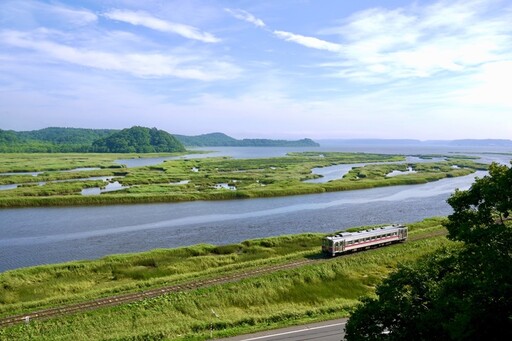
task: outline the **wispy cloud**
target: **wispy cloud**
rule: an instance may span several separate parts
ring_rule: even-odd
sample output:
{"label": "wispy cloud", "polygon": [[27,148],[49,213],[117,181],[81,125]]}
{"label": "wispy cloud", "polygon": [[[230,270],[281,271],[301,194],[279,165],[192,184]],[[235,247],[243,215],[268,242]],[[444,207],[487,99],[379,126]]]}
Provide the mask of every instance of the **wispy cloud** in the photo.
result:
{"label": "wispy cloud", "polygon": [[168,21],[157,18],[143,11],[117,10],[113,10],[102,14],[109,19],[125,22],[133,25],[142,26],[155,30],[163,32],[177,34],[183,37],[208,43],[216,43],[222,41],[211,33],[201,31],[201,30],[195,27],[183,24]]}
{"label": "wispy cloud", "polygon": [[341,58],[337,64],[337,76],[365,82],[384,82],[397,79],[430,77],[443,72],[472,72],[482,64],[510,58],[512,25],[512,10],[495,9],[490,1],[459,1],[455,2],[442,1],[423,7],[415,6],[391,10],[382,8],[375,8],[356,13],[347,19],[344,25],[324,30],[318,33],[338,36],[344,47]]}
{"label": "wispy cloud", "polygon": [[0,15],[2,26],[16,25],[19,24],[29,26],[41,19],[51,21],[53,25],[66,24],[69,29],[71,24],[71,26],[85,26],[97,22],[98,17],[93,11],[82,8],[75,8],[59,3],[47,3],[29,0],[23,1],[2,1],[0,4]]}
{"label": "wispy cloud", "polygon": [[305,36],[288,32],[282,31],[273,31],[274,35],[281,39],[299,44],[309,48],[331,51],[329,52],[340,52],[343,50],[343,46],[339,44],[333,43],[313,37]]}
{"label": "wispy cloud", "polygon": [[174,55],[170,53],[115,52],[110,51],[96,50],[90,46],[80,48],[71,46],[52,40],[46,30],[39,30],[35,32],[23,32],[11,30],[0,31],[0,42],[9,46],[31,50],[37,52],[39,60],[43,57],[47,59],[104,70],[118,71],[131,74],[136,77],[153,78],[174,77],[207,81],[234,78],[241,72],[239,68],[227,62],[189,55]]}
{"label": "wispy cloud", "polygon": [[[344,20],[342,25],[325,29],[305,35],[275,29],[272,34],[279,39],[298,44],[308,48],[332,52],[331,62],[318,64],[329,69],[329,75],[365,83],[383,83],[400,79],[425,78],[445,72],[454,73],[473,72],[483,64],[511,59],[512,39],[512,7],[502,7],[500,1],[473,0],[467,1],[446,1],[442,0],[426,6],[413,5],[396,9],[372,8],[357,12]],[[315,36],[331,36],[330,40],[322,39]],[[249,21],[240,14],[240,19]]]}
{"label": "wispy cloud", "polygon": [[72,22],[78,25],[86,25],[97,21],[98,18],[97,15],[90,11],[82,9],[74,9],[61,6],[41,4],[37,4],[40,6],[44,6],[48,11],[52,11],[57,15],[62,18],[67,18],[67,20]]}
{"label": "wispy cloud", "polygon": [[253,24],[258,27],[264,27],[266,26],[264,22],[250,13],[244,10],[240,9],[233,9],[225,8],[225,11],[229,13],[234,17],[240,20],[242,20],[250,23]]}

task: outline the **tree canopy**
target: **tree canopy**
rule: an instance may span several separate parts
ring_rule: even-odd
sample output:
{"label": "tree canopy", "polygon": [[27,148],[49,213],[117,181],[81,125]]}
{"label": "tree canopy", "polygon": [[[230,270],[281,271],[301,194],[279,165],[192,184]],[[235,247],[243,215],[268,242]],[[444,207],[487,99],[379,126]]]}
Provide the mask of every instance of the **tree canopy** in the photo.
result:
{"label": "tree canopy", "polygon": [[222,133],[217,132],[215,133],[206,134],[195,136],[174,135],[176,138],[186,146],[193,146],[197,147],[202,146],[222,146],[245,147],[274,147],[278,146],[283,147],[318,147],[319,144],[308,138],[292,141],[284,140],[262,139],[245,139],[239,140]]}
{"label": "tree canopy", "polygon": [[346,340],[479,340],[483,339],[494,340],[512,339],[512,227],[507,218],[512,208],[512,168],[504,165],[492,164],[489,169],[489,175],[475,181],[469,190],[458,190],[447,200],[454,210],[446,224],[449,233],[448,238],[459,242],[435,252],[412,264],[402,265],[378,286],[375,298],[365,298],[362,303],[353,313],[346,327]]}
{"label": "tree canopy", "polygon": [[151,129],[138,126],[134,126],[134,127],[122,130],[107,137],[94,141],[92,145],[94,151],[99,152],[124,153],[140,153],[163,152],[176,152],[185,151],[184,147],[175,137],[164,131],[153,128]]}
{"label": "tree canopy", "polygon": [[303,139],[294,141],[262,139],[248,139],[238,140],[221,133],[213,133],[196,136],[170,135],[164,131],[154,128],[145,132],[141,131],[150,128],[134,127],[122,131],[110,129],[92,129],[51,127],[38,130],[17,132],[10,130],[0,130],[0,153],[35,152],[51,153],[56,152],[103,152],[112,151],[123,152],[142,150],[163,152],[168,150],[171,145],[176,147],[176,140],[180,143],[187,146],[231,146],[242,147],[257,146],[262,147],[273,146],[296,147],[314,147],[320,145],[309,139]]}

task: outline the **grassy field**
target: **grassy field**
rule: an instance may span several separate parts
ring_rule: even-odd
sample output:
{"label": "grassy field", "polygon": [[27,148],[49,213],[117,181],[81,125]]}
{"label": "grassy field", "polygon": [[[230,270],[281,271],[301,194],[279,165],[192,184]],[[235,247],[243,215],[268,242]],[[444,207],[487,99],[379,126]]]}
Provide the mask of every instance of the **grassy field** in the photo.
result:
{"label": "grassy field", "polygon": [[[443,162],[386,164],[382,162],[400,162],[405,160],[405,156],[358,153],[316,152],[292,153],[285,157],[258,159],[245,159],[217,158],[169,160],[158,165],[145,167],[125,168],[113,162],[118,158],[163,156],[151,154],[3,154],[0,173],[27,172],[42,172],[36,175],[26,174],[0,175],[0,185],[19,184],[16,189],[0,190],[0,207],[56,206],[61,205],[90,205],[212,200],[237,199],[317,193],[387,186],[424,183],[448,177],[462,176],[487,167],[461,156],[456,158],[447,157]],[[376,162],[381,164],[355,168],[341,179],[322,183],[305,183],[306,180],[320,177],[312,172],[312,168],[343,164],[362,163]],[[110,182],[117,181],[128,188],[117,191],[87,196],[80,194],[83,188],[103,188],[109,184],[102,180],[87,180],[89,177],[110,177]],[[385,175],[395,170],[404,171],[410,166],[417,172],[389,178]]]}
{"label": "grassy field", "polygon": [[[409,225],[410,238],[408,242],[336,258],[328,261],[315,263],[291,270],[284,270],[227,284],[170,294],[129,304],[43,321],[33,321],[29,324],[0,329],[0,339],[63,340],[99,339],[108,340],[204,340],[209,338],[213,327],[213,336],[219,337],[288,325],[347,316],[362,296],[373,295],[375,286],[400,263],[408,262],[441,247],[457,247],[442,236],[422,239],[442,230],[443,218],[436,218]],[[84,261],[14,270],[0,274],[0,309],[3,316],[26,311],[118,293],[218,276],[229,273],[307,258],[320,257],[321,234],[303,234],[246,241],[240,244],[221,246],[203,245],[135,254],[111,256],[94,261]]]}

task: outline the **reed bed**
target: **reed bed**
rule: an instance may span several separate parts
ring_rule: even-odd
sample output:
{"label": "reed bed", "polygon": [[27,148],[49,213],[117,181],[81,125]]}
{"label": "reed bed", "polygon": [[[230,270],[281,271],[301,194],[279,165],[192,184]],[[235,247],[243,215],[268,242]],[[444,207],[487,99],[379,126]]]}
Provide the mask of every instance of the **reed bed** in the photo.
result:
{"label": "reed bed", "polygon": [[[44,321],[34,321],[27,325],[19,325],[0,330],[0,339],[31,339],[38,340],[57,339],[154,340],[206,340],[212,334],[217,337],[281,326],[346,316],[363,296],[373,295],[375,286],[400,263],[411,261],[440,247],[449,247],[454,244],[443,237],[433,237],[336,258],[331,261],[312,264],[291,270],[284,270],[235,282],[189,291],[173,293],[125,305]],[[180,279],[214,275],[236,270],[318,255],[320,234],[306,234],[253,240],[227,246],[198,245],[193,247],[168,250],[157,250],[140,254],[110,256],[96,261],[73,262],[57,265],[21,269],[0,274],[0,286],[8,287],[13,297],[18,296],[12,303],[2,302],[3,315],[33,305],[59,302],[58,295],[67,295],[77,300],[112,292],[159,285]],[[411,236],[418,236],[441,230],[443,218],[436,218],[409,225]]]}
{"label": "reed bed", "polygon": [[[31,171],[44,171],[36,176],[19,174],[0,176],[0,184],[22,184],[18,188],[0,191],[0,207],[68,206],[174,202],[200,200],[227,200],[297,195],[401,185],[426,183],[448,177],[463,176],[487,167],[464,158],[447,158],[441,162],[409,164],[375,164],[354,168],[342,178],[324,183],[307,183],[303,181],[320,177],[312,172],[313,168],[347,163],[404,161],[404,156],[355,153],[309,153],[293,153],[285,157],[254,159],[209,158],[201,159],[169,160],[161,164],[147,167],[123,168],[113,162],[117,158],[129,156],[116,154],[34,154],[34,160],[28,154],[7,154],[8,158],[1,169],[6,172]],[[107,183],[99,181],[85,181],[81,179],[95,176],[110,176],[110,182],[117,181],[127,188],[111,192],[88,196],[81,195],[82,188],[105,187]],[[386,176],[395,169],[403,171],[412,166],[416,172],[393,177]],[[85,167],[100,167],[100,169],[72,172],[62,171]],[[219,184],[227,184],[231,189],[219,188]],[[38,187],[38,182],[46,182]]]}

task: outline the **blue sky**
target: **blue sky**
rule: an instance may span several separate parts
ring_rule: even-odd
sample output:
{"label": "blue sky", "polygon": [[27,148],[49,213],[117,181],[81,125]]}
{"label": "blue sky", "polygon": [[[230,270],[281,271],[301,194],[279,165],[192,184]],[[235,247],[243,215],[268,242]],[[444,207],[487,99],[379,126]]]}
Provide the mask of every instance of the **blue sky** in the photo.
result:
{"label": "blue sky", "polygon": [[52,126],[91,128],[123,128],[139,125],[163,129],[171,133],[191,135],[220,131],[237,138],[253,137],[288,138],[415,138],[419,139],[512,138],[512,2],[505,0],[422,1],[254,0],[203,0],[178,1],[98,0],[68,1],[2,0],[0,4],[0,129],[31,130]]}

